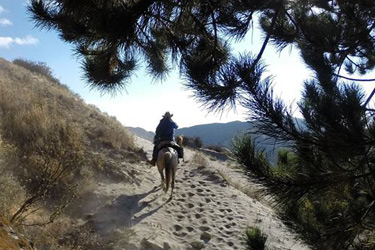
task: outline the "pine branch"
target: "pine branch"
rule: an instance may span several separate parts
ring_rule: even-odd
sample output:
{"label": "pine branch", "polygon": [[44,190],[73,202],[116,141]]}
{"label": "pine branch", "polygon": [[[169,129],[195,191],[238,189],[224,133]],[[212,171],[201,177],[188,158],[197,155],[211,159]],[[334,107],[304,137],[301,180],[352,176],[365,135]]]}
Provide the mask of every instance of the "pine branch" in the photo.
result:
{"label": "pine branch", "polygon": [[280,6],[280,7],[276,9],[276,10],[273,16],[270,28],[270,32],[268,32],[266,37],[258,54],[256,58],[253,63],[253,67],[255,67],[262,57],[263,54],[271,36],[271,33],[274,28],[275,27],[277,18],[279,14],[280,10],[282,7],[281,3]]}
{"label": "pine branch", "polygon": [[307,31],[306,33],[303,28],[299,25],[289,13],[287,9],[283,6],[282,5],[282,9],[285,14],[293,24],[297,31],[297,34],[299,30],[303,36],[306,40],[312,44],[314,44],[313,40],[308,36],[310,35],[307,35]]}
{"label": "pine branch", "polygon": [[347,55],[345,59],[349,60],[349,61],[357,67],[361,67],[355,62]]}
{"label": "pine branch", "polygon": [[218,38],[217,33],[217,29],[216,20],[214,14],[214,10],[211,3],[211,0],[208,1],[211,11],[211,15],[213,28],[214,34],[214,47],[217,47]]}
{"label": "pine branch", "polygon": [[363,79],[353,78],[347,77],[334,73],[333,74],[333,75],[338,77],[341,78],[348,80],[354,81],[365,82],[374,82],[375,80],[375,78],[371,79]]}
{"label": "pine branch", "polygon": [[[374,95],[375,93],[375,88],[374,88],[367,99],[363,105],[363,107],[366,107]],[[374,80],[375,82],[375,79]]]}

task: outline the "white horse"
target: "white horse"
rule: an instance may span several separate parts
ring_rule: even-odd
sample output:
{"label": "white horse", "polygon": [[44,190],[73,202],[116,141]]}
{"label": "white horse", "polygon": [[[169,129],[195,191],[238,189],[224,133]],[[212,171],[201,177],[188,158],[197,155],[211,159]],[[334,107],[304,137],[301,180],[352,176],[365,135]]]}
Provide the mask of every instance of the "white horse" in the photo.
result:
{"label": "white horse", "polygon": [[[171,185],[171,194],[169,199],[171,200],[173,197],[173,192],[175,184],[175,174],[177,169],[178,161],[178,153],[173,147],[169,146],[164,148],[163,148],[159,151],[157,159],[157,165],[161,178],[161,185],[163,189],[164,192],[167,193],[169,188],[169,185]],[[179,146],[182,147],[182,143],[183,139],[181,136],[177,136],[179,137],[176,137],[176,141]],[[164,176],[163,171],[165,168],[165,179]],[[165,143],[171,143],[169,142],[163,142],[160,144]]]}

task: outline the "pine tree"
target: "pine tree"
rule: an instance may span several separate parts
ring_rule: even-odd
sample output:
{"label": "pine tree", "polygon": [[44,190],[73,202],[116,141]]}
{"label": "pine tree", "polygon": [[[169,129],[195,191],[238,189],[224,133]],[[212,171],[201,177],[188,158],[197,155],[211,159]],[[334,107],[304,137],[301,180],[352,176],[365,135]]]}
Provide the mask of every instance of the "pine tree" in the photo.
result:
{"label": "pine tree", "polygon": [[[305,228],[308,233],[308,239],[328,249],[348,249],[360,244],[360,238],[370,243],[369,232],[374,232],[375,210],[375,134],[374,111],[371,106],[372,93],[367,99],[359,84],[375,80],[351,77],[373,72],[375,65],[375,2],[370,0],[232,0],[184,0],[180,1],[122,0],[31,0],[30,10],[37,26],[57,30],[63,39],[75,47],[78,55],[82,56],[86,77],[90,83],[102,89],[111,90],[126,86],[127,80],[136,69],[139,62],[145,62],[151,76],[165,78],[171,64],[178,64],[181,73],[187,80],[187,86],[194,90],[196,97],[210,109],[221,109],[238,104],[248,108],[252,119],[257,121],[259,132],[293,143],[293,150],[297,157],[296,174],[283,177],[266,176],[266,182],[273,191],[278,194],[280,204],[284,204],[286,211],[293,211],[293,208],[314,207],[314,228]],[[280,99],[273,97],[272,78],[262,78],[265,66],[262,56],[267,46],[276,46],[280,51],[291,45],[297,47],[305,63],[315,74],[314,78],[305,80],[303,97],[298,104],[306,123],[302,126],[296,123],[291,110]],[[234,39],[241,40],[251,28],[254,18],[258,18],[265,36],[261,51],[235,56],[230,53],[230,41]]]}

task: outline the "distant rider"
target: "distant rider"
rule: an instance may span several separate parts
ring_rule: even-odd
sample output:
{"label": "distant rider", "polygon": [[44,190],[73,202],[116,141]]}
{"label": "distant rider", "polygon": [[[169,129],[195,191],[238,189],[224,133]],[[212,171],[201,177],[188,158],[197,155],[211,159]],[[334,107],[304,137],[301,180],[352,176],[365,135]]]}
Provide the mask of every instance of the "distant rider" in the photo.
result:
{"label": "distant rider", "polygon": [[154,145],[152,159],[147,162],[154,167],[155,165],[159,149],[159,143],[165,141],[169,141],[174,142],[174,132],[178,127],[178,126],[172,119],[173,114],[170,114],[170,112],[166,112],[162,117],[163,117],[160,121],[156,129],[154,140]]}

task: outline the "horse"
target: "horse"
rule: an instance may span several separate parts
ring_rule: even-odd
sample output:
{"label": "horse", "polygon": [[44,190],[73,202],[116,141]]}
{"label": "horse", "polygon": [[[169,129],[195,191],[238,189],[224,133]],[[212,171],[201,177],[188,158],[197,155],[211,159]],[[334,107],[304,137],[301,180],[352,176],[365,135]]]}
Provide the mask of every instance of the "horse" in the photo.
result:
{"label": "horse", "polygon": [[[168,146],[161,149],[158,154],[157,161],[157,167],[161,177],[161,185],[166,195],[167,191],[168,193],[169,185],[171,185],[171,190],[170,201],[173,197],[173,192],[175,184],[175,174],[177,169],[178,161],[178,154],[176,150],[171,146]],[[176,142],[181,148],[183,139],[182,136],[178,136],[177,138],[176,136]],[[169,144],[172,142],[163,142],[159,144],[161,144],[165,143]],[[165,168],[165,179],[164,176],[163,171]]]}

